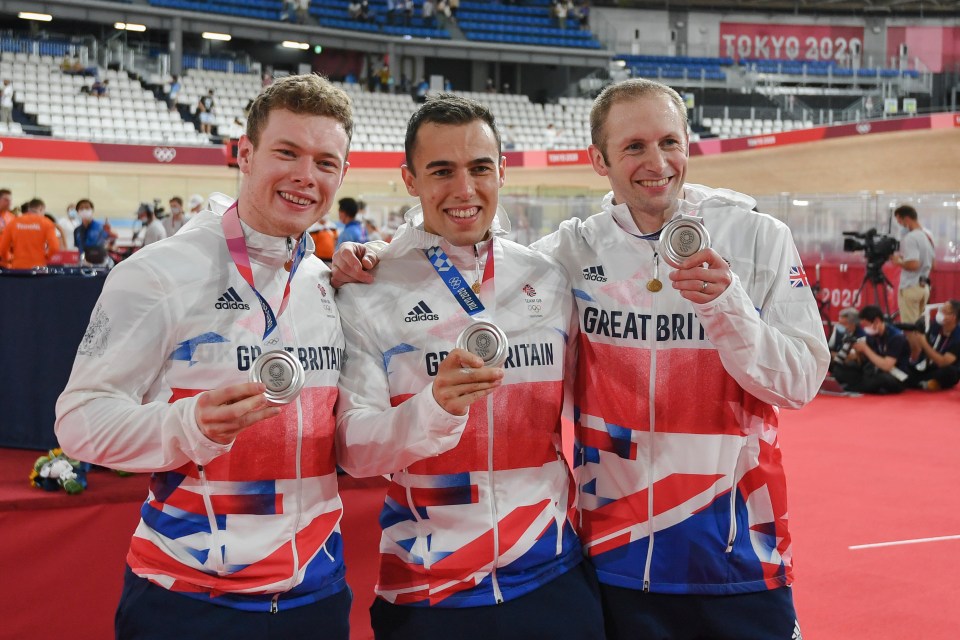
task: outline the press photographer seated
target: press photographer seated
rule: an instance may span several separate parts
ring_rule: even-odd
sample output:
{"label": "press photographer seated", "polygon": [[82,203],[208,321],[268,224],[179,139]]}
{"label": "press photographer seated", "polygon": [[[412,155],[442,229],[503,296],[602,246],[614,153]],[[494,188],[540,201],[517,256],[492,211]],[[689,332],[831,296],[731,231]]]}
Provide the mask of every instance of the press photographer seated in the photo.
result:
{"label": "press photographer seated", "polygon": [[855,341],[851,347],[851,356],[855,355],[842,364],[835,366],[833,372],[835,378],[846,390],[871,394],[887,394],[898,393],[904,390],[908,375],[912,370],[909,360],[909,346],[902,331],[885,321],[880,307],[871,304],[859,312],[859,323],[866,336]]}
{"label": "press photographer seated", "polygon": [[830,373],[834,374],[837,367],[845,364],[854,362],[857,355],[852,349],[852,345],[859,339],[867,335],[859,325],[859,311],[855,308],[849,307],[840,311],[838,321],[834,326],[828,344],[831,355]]}
{"label": "press photographer seated", "polygon": [[912,381],[921,388],[932,391],[953,388],[960,380],[960,329],[958,325],[958,313],[960,313],[960,301],[950,300],[941,304],[927,334],[917,331],[921,354],[921,359],[914,367]]}

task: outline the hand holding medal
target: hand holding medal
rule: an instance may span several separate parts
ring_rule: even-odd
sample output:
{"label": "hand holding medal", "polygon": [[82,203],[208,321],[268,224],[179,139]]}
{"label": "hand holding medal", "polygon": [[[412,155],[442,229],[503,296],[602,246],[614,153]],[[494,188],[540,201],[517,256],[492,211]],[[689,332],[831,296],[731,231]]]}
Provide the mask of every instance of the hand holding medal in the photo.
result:
{"label": "hand holding medal", "polygon": [[261,354],[253,363],[250,369],[250,382],[263,383],[266,387],[264,395],[271,404],[280,405],[289,403],[297,397],[304,386],[305,378],[304,369],[299,360],[286,350],[273,350]]}
{"label": "hand holding medal", "polygon": [[661,231],[658,251],[663,257],[665,262],[676,269],[669,274],[674,287],[680,292],[682,297],[697,303],[704,303],[713,300],[725,290],[732,281],[732,273],[729,266],[724,259],[711,248],[711,238],[700,217],[681,214],[666,224]]}
{"label": "hand holding medal", "polygon": [[[487,396],[500,386],[505,372],[501,366],[489,366],[482,357],[465,349],[455,348],[441,363],[433,383],[433,395],[438,404],[447,412],[454,415],[464,415],[473,403]],[[486,337],[477,333],[474,340],[474,345],[485,342]]]}

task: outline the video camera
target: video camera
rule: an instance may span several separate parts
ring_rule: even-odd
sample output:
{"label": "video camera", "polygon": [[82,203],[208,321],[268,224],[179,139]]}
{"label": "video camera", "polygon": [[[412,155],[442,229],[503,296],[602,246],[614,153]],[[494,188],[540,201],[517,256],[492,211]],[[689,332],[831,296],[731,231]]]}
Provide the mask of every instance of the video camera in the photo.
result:
{"label": "video camera", "polygon": [[843,251],[848,252],[864,251],[868,267],[879,268],[899,249],[899,241],[894,237],[878,233],[874,227],[863,232],[846,231],[842,233],[844,237]]}

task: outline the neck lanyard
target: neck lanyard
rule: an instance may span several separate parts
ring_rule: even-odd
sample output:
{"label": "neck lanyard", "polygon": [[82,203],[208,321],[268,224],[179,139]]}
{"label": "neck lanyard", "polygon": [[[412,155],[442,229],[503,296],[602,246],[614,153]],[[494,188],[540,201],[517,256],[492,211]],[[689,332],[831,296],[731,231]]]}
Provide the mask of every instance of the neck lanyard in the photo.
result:
{"label": "neck lanyard", "polygon": [[[438,245],[424,250],[425,255],[433,268],[456,300],[468,315],[472,316],[483,312],[485,308],[478,295],[464,280],[458,269]],[[491,238],[488,250],[487,260],[481,282],[491,281],[494,277],[493,240]]]}
{"label": "neck lanyard", "polygon": [[645,240],[649,242],[659,241],[662,228],[652,233],[646,234],[641,233],[639,234],[634,233],[626,228],[615,216],[612,216],[615,223],[625,232],[633,237]]}
{"label": "neck lanyard", "polygon": [[279,310],[275,315],[267,301],[255,287],[252,268],[238,212],[237,203],[235,202],[222,216],[222,226],[230,256],[242,278],[247,282],[259,300],[264,317],[265,325],[263,339],[267,338],[277,327],[277,318],[284,312],[289,300],[292,279],[306,253],[306,233],[302,234],[294,253],[282,299]]}
{"label": "neck lanyard", "polygon": [[937,337],[933,346],[933,348],[941,354],[945,353],[953,338],[957,331],[958,327],[955,327],[950,333],[949,335],[945,334],[941,331]]}
{"label": "neck lanyard", "polygon": [[653,259],[654,263],[652,276],[646,283],[646,289],[652,293],[656,293],[663,289],[663,284],[659,277],[659,264],[660,260],[659,255],[658,244],[662,230],[661,229],[649,234],[636,234],[629,230],[613,215],[614,222],[626,233],[638,239],[645,240],[649,245],[653,253]]}

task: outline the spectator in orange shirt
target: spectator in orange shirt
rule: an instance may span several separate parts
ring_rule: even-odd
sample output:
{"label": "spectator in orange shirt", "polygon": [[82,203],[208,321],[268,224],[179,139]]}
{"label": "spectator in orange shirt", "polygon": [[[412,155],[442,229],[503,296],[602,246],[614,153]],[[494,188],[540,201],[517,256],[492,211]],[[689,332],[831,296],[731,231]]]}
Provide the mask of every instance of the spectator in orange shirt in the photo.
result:
{"label": "spectator in orange shirt", "polygon": [[12,255],[7,265],[11,269],[29,269],[46,265],[49,259],[60,247],[54,223],[44,216],[45,204],[41,199],[35,198],[28,203],[27,212],[6,225],[0,239],[0,256]]}
{"label": "spectator in orange shirt", "polygon": [[[12,202],[12,194],[10,189],[0,189],[0,236],[5,227],[17,217],[11,210]],[[9,254],[0,254],[0,266],[5,266],[9,258]]]}

